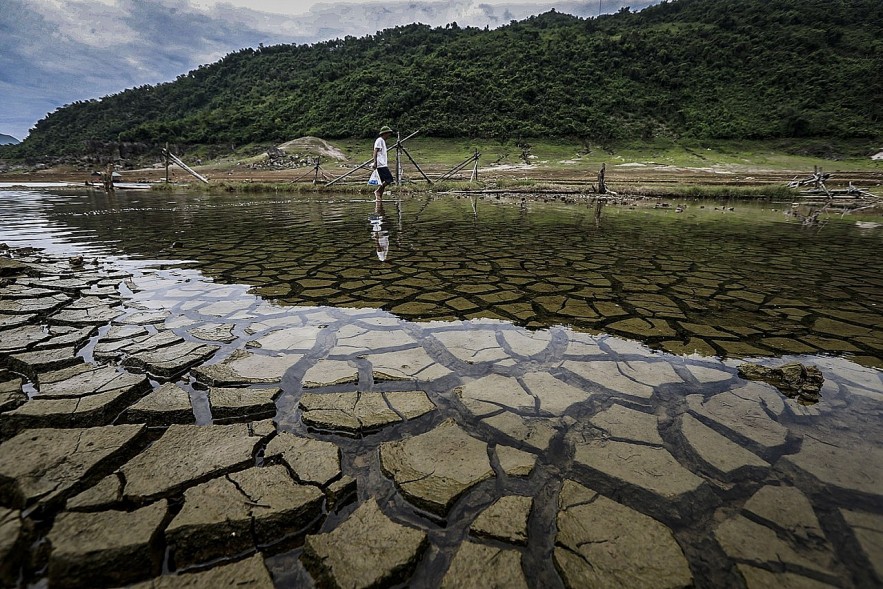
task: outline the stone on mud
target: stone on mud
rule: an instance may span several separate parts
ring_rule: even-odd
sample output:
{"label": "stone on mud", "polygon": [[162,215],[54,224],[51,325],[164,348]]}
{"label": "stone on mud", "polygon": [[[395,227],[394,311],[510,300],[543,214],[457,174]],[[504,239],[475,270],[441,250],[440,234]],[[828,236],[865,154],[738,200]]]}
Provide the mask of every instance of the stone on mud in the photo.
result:
{"label": "stone on mud", "polygon": [[410,502],[443,517],[456,499],[472,486],[495,475],[490,464],[485,443],[469,435],[452,420],[447,420],[429,432],[402,440],[383,443],[380,448],[381,465],[385,474],[393,479],[397,487]]}
{"label": "stone on mud", "polygon": [[273,581],[264,564],[263,557],[259,553],[243,560],[198,572],[189,572],[179,575],[164,575],[152,580],[130,586],[128,589],[274,589]]}
{"label": "stone on mud", "polygon": [[689,410],[697,417],[714,422],[741,437],[746,439],[762,451],[772,451],[784,446],[788,436],[788,430],[770,417],[765,410],[767,404],[763,398],[755,396],[742,389],[737,389],[715,395],[707,399],[699,395],[688,395],[686,399]]}
{"label": "stone on mud", "polygon": [[172,345],[185,343],[183,339],[172,331],[164,330],[157,333],[128,339],[119,339],[107,341],[103,338],[94,348],[93,353],[95,358],[103,360],[115,359],[123,356],[158,350]]}
{"label": "stone on mud", "polygon": [[506,549],[465,541],[459,547],[441,584],[441,589],[486,589],[490,588],[527,589],[528,584],[521,566],[521,552],[516,549]]}
{"label": "stone on mud", "polygon": [[355,384],[359,382],[358,369],[350,365],[347,361],[322,359],[307,370],[302,380],[304,388],[317,388],[345,384]]}
{"label": "stone on mud", "polygon": [[614,487],[625,483],[667,499],[678,499],[686,494],[695,492],[705,484],[703,480],[679,464],[666,448],[600,439],[591,439],[585,440],[575,437],[574,444],[575,448],[574,463],[588,467],[610,478]]}
{"label": "stone on mud", "polygon": [[15,587],[22,556],[19,552],[21,542],[22,524],[20,511],[0,507],[0,587]]}
{"label": "stone on mud", "polygon": [[536,464],[537,457],[533,454],[509,446],[501,445],[496,445],[496,454],[503,472],[510,476],[521,477],[526,477],[530,475]]}
{"label": "stone on mud", "polygon": [[165,533],[178,565],[192,565],[223,557],[230,557],[255,547],[274,543],[301,530],[321,513],[323,493],[313,485],[300,485],[293,481],[283,465],[263,467],[255,467],[214,479],[186,490],[184,494],[184,506],[168,526]]}
{"label": "stone on mud", "polygon": [[598,494],[594,491],[567,479],[560,493],[554,560],[566,587],[574,589],[585,587],[626,587],[637,589],[687,588],[692,586],[693,580],[688,563],[671,530],[656,520]]}
{"label": "stone on mud", "polygon": [[819,581],[790,572],[774,572],[745,564],[737,564],[736,567],[745,582],[746,589],[833,589],[836,585]]}
{"label": "stone on mud", "polygon": [[270,441],[265,450],[264,459],[268,461],[275,458],[282,460],[291,470],[298,481],[325,486],[341,475],[340,456],[340,450],[334,443],[301,437],[287,432],[281,432]]}
{"label": "stone on mud", "polygon": [[63,497],[78,485],[98,475],[102,470],[125,454],[130,452],[146,428],[142,425],[123,425],[78,429],[40,429],[24,432],[7,441],[0,444],[0,493],[15,507],[24,507],[36,502],[49,503]]}
{"label": "stone on mud", "polygon": [[156,548],[155,543],[167,511],[166,501],[161,501],[131,512],[111,511],[96,513],[83,513],[73,512],[63,513],[57,518],[47,538],[52,547],[49,559],[48,574],[51,587],[82,587],[112,584],[121,584],[151,576],[159,572],[162,555]]}
{"label": "stone on mud", "polygon": [[[12,378],[14,379],[0,381],[0,413],[12,410],[22,405],[27,401],[27,397],[24,393],[22,387],[23,380],[20,378]],[[2,422],[2,417],[0,417],[0,422]]]}
{"label": "stone on mud", "polygon": [[682,415],[681,430],[689,446],[701,460],[725,475],[731,475],[736,471],[747,467],[768,468],[768,463],[743,447],[731,441],[704,424],[690,414]]}
{"label": "stone on mud", "polygon": [[883,448],[869,443],[855,443],[844,446],[833,445],[806,435],[801,445],[800,452],[782,458],[816,477],[822,482],[839,489],[860,492],[880,497],[883,493]]}
{"label": "stone on mud", "polygon": [[172,383],[165,383],[128,408],[125,414],[126,421],[133,423],[145,423],[151,426],[169,425],[174,423],[185,424],[194,422],[195,418],[188,392],[176,384]]}
{"label": "stone on mud", "polygon": [[657,416],[626,408],[621,405],[615,404],[608,409],[597,414],[590,419],[590,423],[600,429],[611,438],[626,441],[633,441],[662,446],[663,441],[658,431],[658,421]]}
{"label": "stone on mud", "polygon": [[243,420],[263,416],[273,416],[276,412],[275,400],[282,394],[281,388],[210,388],[208,394],[213,420]]}
{"label": "stone on mud", "polygon": [[236,350],[219,363],[195,368],[193,372],[199,382],[212,386],[227,386],[277,383],[281,381],[285,373],[301,359],[302,355],[298,354],[278,356],[261,355],[241,350]]}
{"label": "stone on mud", "polygon": [[402,416],[408,419],[420,416],[435,408],[424,392],[420,391],[387,393],[374,392],[316,393],[306,393],[301,397],[300,404],[303,422],[316,428],[355,432],[363,432],[372,431],[402,421]]}
{"label": "stone on mud", "polygon": [[373,370],[372,374],[375,382],[403,380],[414,380],[426,382],[441,378],[451,374],[451,370],[435,362],[422,347],[394,352],[368,355],[367,358],[371,364]]}
{"label": "stone on mud", "polygon": [[494,414],[503,409],[511,409],[534,412],[536,401],[532,396],[525,391],[515,378],[493,374],[465,384],[454,392],[470,412],[479,417]]}
{"label": "stone on mud", "polygon": [[573,405],[586,401],[593,394],[564,382],[545,372],[526,373],[522,378],[530,394],[539,400],[539,411],[555,415],[562,415]]}
{"label": "stone on mud", "polygon": [[105,305],[88,308],[83,308],[79,309],[71,308],[67,308],[57,312],[49,318],[49,323],[58,325],[81,326],[91,325],[95,326],[107,324],[124,313],[119,307]]}
{"label": "stone on mud", "polygon": [[714,536],[725,553],[731,558],[739,562],[756,564],[761,566],[766,563],[773,566],[787,566],[815,571],[823,574],[827,573],[834,574],[832,570],[832,554],[826,550],[818,549],[805,545],[793,545],[777,534],[775,530],[751,520],[742,515],[736,515],[720,523],[714,530]]}
{"label": "stone on mud", "polygon": [[490,538],[515,544],[526,544],[527,540],[528,520],[533,501],[530,497],[510,495],[502,497],[478,515],[470,527],[470,531],[477,536]]}
{"label": "stone on mud", "polygon": [[210,478],[242,468],[252,463],[256,446],[262,441],[263,436],[251,435],[248,424],[217,425],[203,426],[174,424],[170,426],[164,434],[146,450],[121,467],[120,471],[126,480],[125,498],[135,501],[144,501],[170,495]]}
{"label": "stone on mud", "polygon": [[350,589],[366,589],[372,587],[391,586],[406,580],[410,575],[427,544],[427,536],[425,532],[392,521],[380,509],[375,500],[371,499],[360,506],[343,522],[335,529],[328,533],[306,536],[303,557],[304,562],[320,586],[343,587]]}
{"label": "stone on mud", "polygon": [[84,359],[77,355],[76,347],[64,347],[55,349],[34,351],[10,355],[7,360],[7,365],[10,369],[25,375],[34,380],[38,379],[38,373],[56,370],[82,363]]}
{"label": "stone on mud", "polygon": [[123,365],[141,368],[156,376],[170,378],[182,373],[187,369],[208,359],[218,350],[219,346],[186,342],[150,352],[144,352],[130,356],[124,360]]}
{"label": "stone on mud", "polygon": [[55,376],[50,380],[43,378],[40,383],[38,399],[63,398],[76,398],[84,396],[121,391],[132,391],[136,393],[147,392],[150,388],[150,383],[144,375],[138,375],[119,370],[110,366],[101,366],[92,364],[89,370],[84,370],[65,379],[59,379]]}
{"label": "stone on mud", "polygon": [[883,579],[883,515],[840,508],[840,512],[846,522],[852,529],[858,542],[875,571],[879,579]]}

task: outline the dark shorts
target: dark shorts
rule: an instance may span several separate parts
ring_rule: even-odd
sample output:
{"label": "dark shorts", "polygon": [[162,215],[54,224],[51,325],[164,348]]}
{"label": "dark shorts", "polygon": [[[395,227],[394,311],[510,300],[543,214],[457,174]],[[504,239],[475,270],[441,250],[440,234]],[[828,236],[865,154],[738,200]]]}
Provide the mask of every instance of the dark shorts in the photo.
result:
{"label": "dark shorts", "polygon": [[388,167],[378,167],[377,170],[382,184],[389,184],[394,182],[394,179]]}

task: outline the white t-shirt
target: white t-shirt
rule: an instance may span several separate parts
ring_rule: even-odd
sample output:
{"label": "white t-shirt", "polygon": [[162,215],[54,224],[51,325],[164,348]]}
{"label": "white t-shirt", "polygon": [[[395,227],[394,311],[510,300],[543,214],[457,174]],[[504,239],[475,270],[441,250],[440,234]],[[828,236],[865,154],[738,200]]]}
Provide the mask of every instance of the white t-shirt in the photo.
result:
{"label": "white t-shirt", "polygon": [[374,147],[375,150],[380,149],[376,159],[377,163],[377,167],[388,167],[388,163],[387,148],[386,143],[383,137],[378,137],[375,142]]}

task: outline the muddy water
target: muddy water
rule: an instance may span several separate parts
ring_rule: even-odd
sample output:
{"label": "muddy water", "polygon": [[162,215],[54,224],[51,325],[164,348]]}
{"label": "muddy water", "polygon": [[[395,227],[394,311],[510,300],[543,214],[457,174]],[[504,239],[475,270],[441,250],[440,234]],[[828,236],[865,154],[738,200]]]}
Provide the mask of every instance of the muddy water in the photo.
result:
{"label": "muddy water", "polygon": [[380,308],[412,321],[498,318],[533,329],[562,324],[583,331],[621,335],[670,352],[732,357],[822,353],[848,356],[865,365],[880,366],[883,341],[883,264],[878,254],[883,243],[883,228],[864,228],[852,218],[832,218],[821,228],[805,228],[785,214],[790,206],[690,202],[685,210],[606,207],[601,225],[596,228],[589,206],[556,202],[513,202],[450,196],[420,197],[377,205],[350,197],[294,198],[276,195],[203,196],[138,193],[60,195],[3,191],[0,195],[0,241],[60,243],[127,257],[181,260],[220,281],[254,286],[253,293],[285,304]]}

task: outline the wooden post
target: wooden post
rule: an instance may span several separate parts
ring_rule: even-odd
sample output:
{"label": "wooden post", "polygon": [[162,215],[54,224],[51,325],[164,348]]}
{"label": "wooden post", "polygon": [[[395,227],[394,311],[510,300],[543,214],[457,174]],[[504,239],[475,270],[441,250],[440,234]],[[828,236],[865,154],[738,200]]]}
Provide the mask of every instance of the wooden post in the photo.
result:
{"label": "wooden post", "polygon": [[594,218],[596,227],[599,227],[601,218],[603,202],[600,197],[596,197],[594,213]]}
{"label": "wooden post", "polygon": [[397,131],[396,152],[396,173],[395,178],[397,186],[401,186],[402,180],[402,172],[401,153],[402,149],[400,133],[401,132]]}
{"label": "wooden post", "polygon": [[478,169],[480,154],[476,149],[473,158],[474,156],[474,164],[470,181],[474,182],[478,181]]}
{"label": "wooden post", "polygon": [[606,194],[607,190],[605,181],[605,177],[606,163],[602,163],[601,169],[598,174],[598,194]]}
{"label": "wooden post", "polygon": [[169,170],[170,165],[169,148],[168,142],[166,142],[165,147],[163,153],[165,157],[165,181],[167,184],[170,183]]}
{"label": "wooden post", "polygon": [[318,184],[318,176],[319,174],[321,157],[317,156],[315,163],[315,171],[314,184]]}

